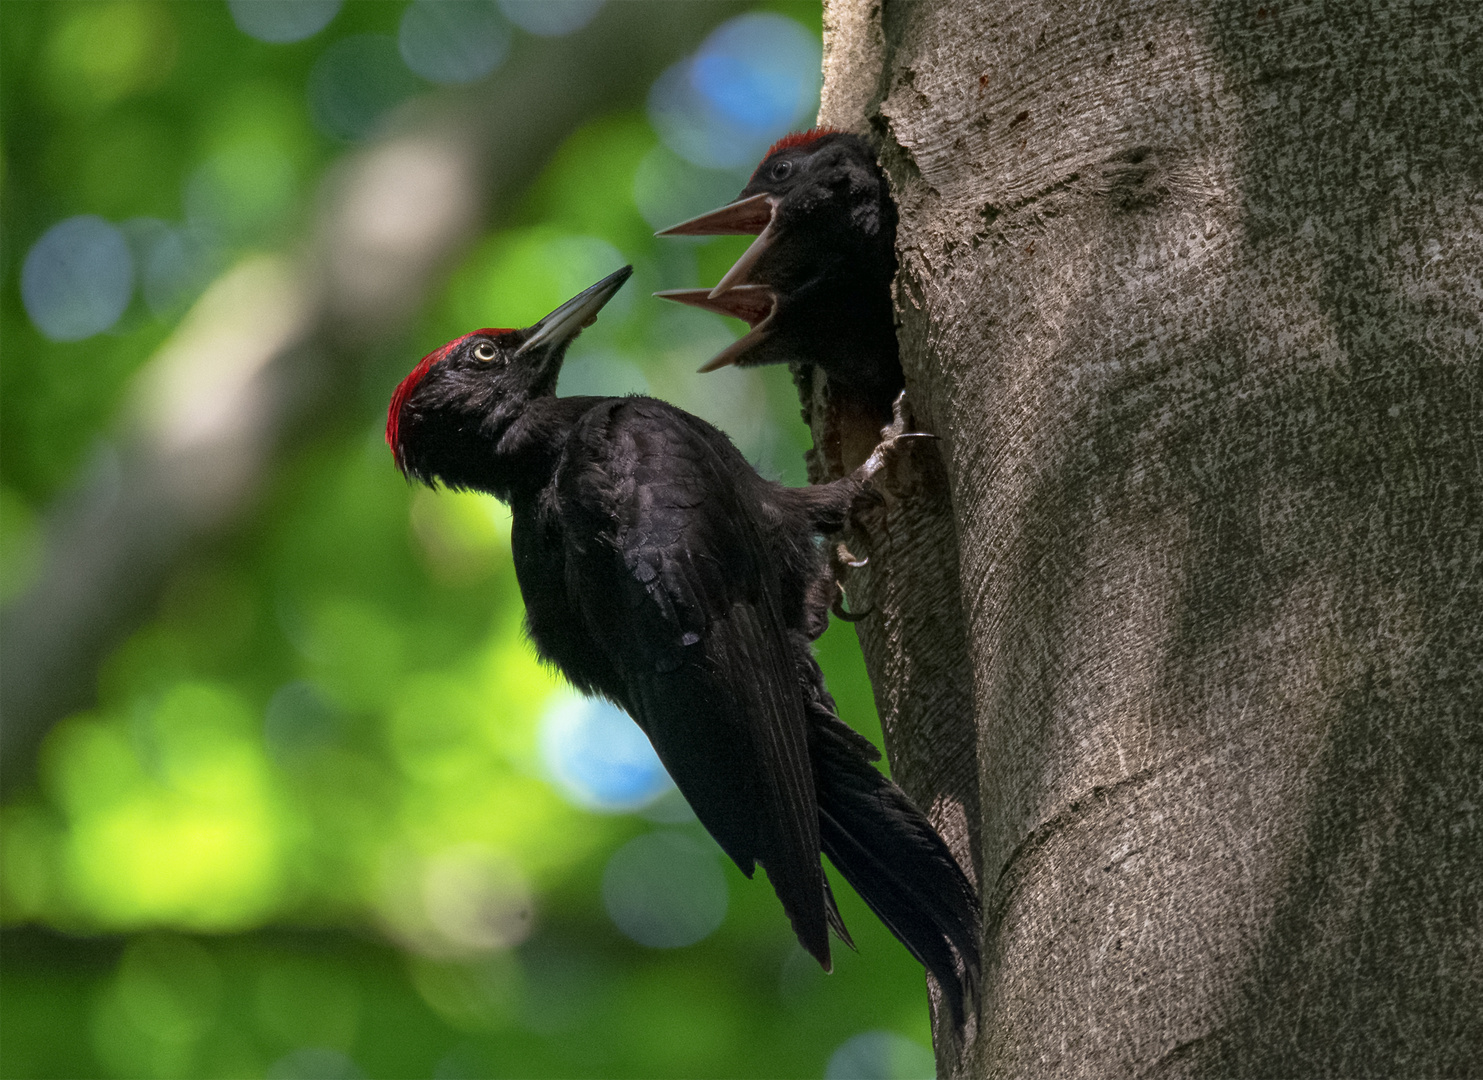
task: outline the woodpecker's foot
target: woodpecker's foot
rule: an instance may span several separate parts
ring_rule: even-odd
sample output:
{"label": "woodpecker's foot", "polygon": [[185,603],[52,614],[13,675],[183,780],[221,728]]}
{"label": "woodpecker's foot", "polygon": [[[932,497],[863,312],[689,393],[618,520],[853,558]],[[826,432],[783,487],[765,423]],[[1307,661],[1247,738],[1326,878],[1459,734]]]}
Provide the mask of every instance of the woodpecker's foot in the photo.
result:
{"label": "woodpecker's foot", "polygon": [[892,422],[886,427],[882,429],[881,435],[883,439],[898,437],[906,433],[907,427],[905,412],[907,404],[906,392],[903,388],[896,396],[892,403]]}
{"label": "woodpecker's foot", "polygon": [[[905,439],[936,437],[928,434],[908,431],[906,398],[904,390],[893,403],[891,423],[881,430],[881,440],[864,463],[848,477],[836,483],[841,494],[847,493],[850,501],[845,524],[848,530],[868,547],[872,536],[880,535],[886,521],[886,495],[875,479],[890,467],[894,456]],[[836,591],[829,608],[835,616],[853,623],[870,615],[874,608],[852,611],[846,608],[847,592],[845,582],[850,571],[865,567],[870,559],[856,557],[842,541],[831,546],[829,559]]]}
{"label": "woodpecker's foot", "polygon": [[[854,472],[854,478],[866,486],[866,491],[874,492],[873,479],[889,467],[893,456],[903,440],[918,438],[932,439],[938,437],[927,433],[908,431],[906,416],[907,406],[906,391],[902,390],[892,404],[892,422],[881,430],[881,440],[864,463]],[[879,493],[875,493],[874,501],[880,501]]]}
{"label": "woodpecker's foot", "polygon": [[840,577],[845,569],[856,569],[864,567],[868,562],[868,558],[859,558],[851,553],[845,543],[841,542],[835,545],[832,554],[832,562],[837,572],[836,577]]}
{"label": "woodpecker's foot", "polygon": [[851,611],[846,608],[847,597],[843,582],[836,580],[836,595],[831,605],[831,611],[838,618],[844,621],[852,623],[861,621],[873,613],[874,608],[867,608],[861,611]]}
{"label": "woodpecker's foot", "polygon": [[857,622],[869,615],[872,609],[852,611],[846,606],[848,598],[845,581],[850,571],[862,568],[868,563],[868,558],[857,558],[842,541],[830,546],[829,555],[830,570],[833,581],[833,595],[830,605],[830,611],[837,617],[848,622]]}

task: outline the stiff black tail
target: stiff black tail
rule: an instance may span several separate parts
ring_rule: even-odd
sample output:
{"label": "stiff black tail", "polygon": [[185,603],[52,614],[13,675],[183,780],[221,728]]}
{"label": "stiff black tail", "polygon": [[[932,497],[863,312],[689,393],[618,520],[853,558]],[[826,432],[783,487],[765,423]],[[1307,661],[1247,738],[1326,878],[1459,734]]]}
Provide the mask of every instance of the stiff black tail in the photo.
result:
{"label": "stiff black tail", "polygon": [[981,917],[977,895],[940,835],[900,788],[870,764],[880,753],[834,714],[832,699],[820,688],[811,708],[810,747],[819,812],[822,850],[888,928],[924,966],[940,987],[956,1028],[962,1030],[966,1010],[976,1001],[980,966],[979,944]]}

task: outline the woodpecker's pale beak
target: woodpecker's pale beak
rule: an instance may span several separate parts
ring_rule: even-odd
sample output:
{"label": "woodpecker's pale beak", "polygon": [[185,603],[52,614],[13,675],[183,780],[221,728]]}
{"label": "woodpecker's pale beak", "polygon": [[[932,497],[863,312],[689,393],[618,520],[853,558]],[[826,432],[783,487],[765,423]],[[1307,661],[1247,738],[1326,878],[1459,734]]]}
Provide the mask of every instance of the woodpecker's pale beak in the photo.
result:
{"label": "woodpecker's pale beak", "polygon": [[741,319],[748,323],[750,331],[699,368],[698,372],[709,372],[737,362],[741,356],[759,345],[769,332],[771,320],[776,308],[777,296],[770,287],[759,285],[737,285],[720,294],[703,288],[659,291],[652,295],[658,297]]}
{"label": "woodpecker's pale beak", "polygon": [[606,277],[563,304],[526,330],[528,337],[514,355],[519,356],[535,349],[558,349],[571,341],[585,328],[594,322],[599,312],[630,277],[633,269],[631,264]]}
{"label": "woodpecker's pale beak", "polygon": [[661,231],[655,235],[746,235],[757,234],[757,238],[710,292],[710,298],[715,299],[746,283],[750,270],[775,240],[777,197],[766,193],[760,193],[698,216]]}
{"label": "woodpecker's pale beak", "polygon": [[774,207],[773,196],[763,193],[740,199],[715,210],[697,216],[657,232],[655,236],[686,235],[754,235],[760,233],[771,221]]}

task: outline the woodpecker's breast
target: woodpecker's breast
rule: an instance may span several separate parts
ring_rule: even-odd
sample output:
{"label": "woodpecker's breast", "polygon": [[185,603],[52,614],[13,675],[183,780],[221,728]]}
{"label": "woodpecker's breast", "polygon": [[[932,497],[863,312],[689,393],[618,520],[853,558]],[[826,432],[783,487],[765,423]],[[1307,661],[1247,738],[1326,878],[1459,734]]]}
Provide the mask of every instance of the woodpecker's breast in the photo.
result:
{"label": "woodpecker's breast", "polygon": [[527,505],[524,500],[512,507],[512,551],[516,574],[526,608],[526,630],[541,657],[559,668],[570,682],[585,694],[602,693],[611,696],[620,687],[616,674],[591,638],[570,595],[567,584],[565,545],[559,522],[554,514],[541,512],[533,500]]}

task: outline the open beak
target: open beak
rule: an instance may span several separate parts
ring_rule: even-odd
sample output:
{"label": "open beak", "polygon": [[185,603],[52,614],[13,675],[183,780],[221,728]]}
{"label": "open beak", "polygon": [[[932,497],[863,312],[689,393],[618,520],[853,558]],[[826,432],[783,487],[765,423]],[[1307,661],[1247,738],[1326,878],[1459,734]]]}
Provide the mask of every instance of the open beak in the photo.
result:
{"label": "open beak", "polygon": [[686,235],[754,235],[760,233],[771,221],[773,214],[773,196],[763,193],[730,203],[720,208],[697,216],[657,232],[655,236]]}
{"label": "open beak", "polygon": [[762,193],[726,205],[718,209],[687,220],[657,233],[658,236],[677,235],[758,235],[756,239],[710,292],[710,298],[715,299],[746,283],[751,269],[776,239],[776,197]]}
{"label": "open beak", "polygon": [[735,285],[719,295],[715,291],[702,288],[659,291],[653,294],[657,297],[742,319],[748,323],[750,331],[699,368],[698,372],[707,373],[738,362],[740,357],[760,344],[770,332],[770,323],[776,308],[776,295],[770,287],[759,285]]}
{"label": "open beak", "polygon": [[514,355],[519,356],[535,349],[558,349],[571,341],[586,327],[592,325],[600,311],[632,274],[633,268],[629,265],[606,277],[558,307],[527,330],[528,336]]}

